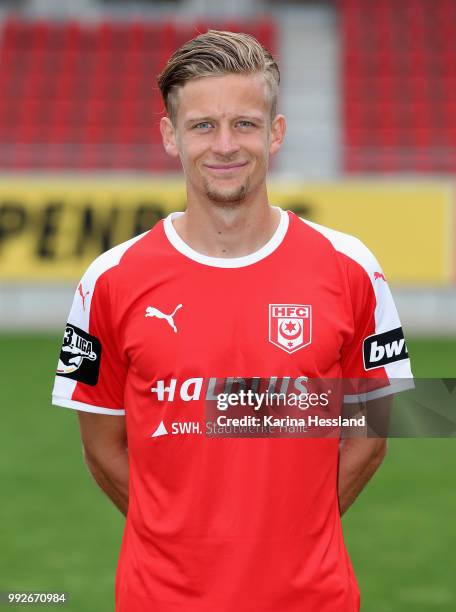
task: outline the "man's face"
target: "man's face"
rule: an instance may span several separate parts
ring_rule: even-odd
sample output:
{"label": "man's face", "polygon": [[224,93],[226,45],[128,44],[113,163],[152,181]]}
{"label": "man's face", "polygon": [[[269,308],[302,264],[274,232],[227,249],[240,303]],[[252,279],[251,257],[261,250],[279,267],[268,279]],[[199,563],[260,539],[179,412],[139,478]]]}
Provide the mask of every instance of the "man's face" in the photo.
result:
{"label": "man's face", "polygon": [[250,194],[261,189],[265,182],[269,156],[278,150],[283,139],[285,128],[284,118],[279,115],[271,121],[270,98],[266,82],[263,74],[243,75],[232,74],[224,76],[207,77],[191,80],[179,89],[176,114],[174,126],[168,118],[162,118],[161,127],[165,149],[171,155],[180,157],[189,189],[194,195],[203,194],[211,201],[222,205],[240,203]]}

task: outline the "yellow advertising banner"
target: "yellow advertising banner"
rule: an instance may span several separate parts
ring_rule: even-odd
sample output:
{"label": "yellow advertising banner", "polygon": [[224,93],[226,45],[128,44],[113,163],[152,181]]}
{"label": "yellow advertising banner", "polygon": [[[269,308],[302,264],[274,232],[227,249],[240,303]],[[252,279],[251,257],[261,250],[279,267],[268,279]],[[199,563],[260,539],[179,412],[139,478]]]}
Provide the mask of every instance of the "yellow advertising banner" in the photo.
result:
{"label": "yellow advertising banner", "polygon": [[[117,180],[113,179],[27,179],[20,180],[0,179],[0,281],[76,281],[95,257],[103,251],[148,229],[172,210],[183,210],[185,206],[185,187],[182,181],[142,179]],[[398,283],[436,286],[448,284],[454,279],[454,253],[455,231],[453,186],[443,183],[382,183],[378,182],[319,184],[272,182],[269,189],[271,203],[287,208],[310,220],[358,236],[373,251],[381,263],[390,281]]]}
{"label": "yellow advertising banner", "polygon": [[448,182],[366,182],[296,185],[294,195],[292,186],[288,184],[285,191],[274,188],[270,190],[271,202],[276,198],[282,206],[293,208],[298,202],[304,205],[304,216],[315,222],[356,236],[366,244],[376,256],[390,281],[399,284],[437,286],[447,285],[455,280],[456,203],[454,186]]}

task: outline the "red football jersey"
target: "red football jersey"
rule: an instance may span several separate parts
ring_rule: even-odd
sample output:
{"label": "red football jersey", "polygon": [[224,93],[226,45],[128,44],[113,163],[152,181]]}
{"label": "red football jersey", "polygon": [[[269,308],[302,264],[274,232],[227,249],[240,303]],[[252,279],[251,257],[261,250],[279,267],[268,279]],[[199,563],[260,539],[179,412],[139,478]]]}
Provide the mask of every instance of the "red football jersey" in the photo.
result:
{"label": "red football jersey", "polygon": [[337,492],[339,440],[274,437],[210,437],[204,429],[206,381],[231,377],[381,378],[384,383],[377,395],[395,392],[391,379],[411,379],[410,366],[400,324],[388,285],[376,259],[358,239],[297,218],[293,213],[281,211],[281,220],[272,238],[260,250],[240,258],[215,258],[199,254],[183,242],[172,225],[173,213],[146,233],[108,251],[94,261],[78,285],[66,329],[53,392],[53,403],[73,409],[115,415],[125,414],[130,468],[128,513],[116,578],[116,611],[121,612],[253,612],[351,612],[359,610],[359,592],[343,539]]}

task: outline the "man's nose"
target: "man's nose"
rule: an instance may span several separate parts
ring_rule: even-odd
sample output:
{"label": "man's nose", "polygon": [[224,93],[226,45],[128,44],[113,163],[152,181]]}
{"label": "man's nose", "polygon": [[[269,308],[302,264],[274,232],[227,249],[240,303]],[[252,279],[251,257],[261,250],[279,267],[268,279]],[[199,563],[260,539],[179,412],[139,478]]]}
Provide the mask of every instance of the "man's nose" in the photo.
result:
{"label": "man's nose", "polygon": [[232,155],[239,150],[239,145],[237,142],[236,136],[230,128],[222,126],[218,128],[214,136],[212,147],[214,153],[227,157]]}

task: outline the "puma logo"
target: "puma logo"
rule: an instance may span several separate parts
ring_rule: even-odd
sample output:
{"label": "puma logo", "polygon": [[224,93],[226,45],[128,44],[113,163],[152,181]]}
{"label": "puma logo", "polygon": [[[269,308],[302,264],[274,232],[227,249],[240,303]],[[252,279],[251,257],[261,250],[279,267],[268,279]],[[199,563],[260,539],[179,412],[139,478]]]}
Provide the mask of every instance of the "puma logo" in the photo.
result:
{"label": "puma logo", "polygon": [[154,317],[166,320],[175,333],[177,333],[177,329],[174,323],[173,317],[176,313],[182,306],[182,304],[178,304],[174,310],[171,314],[165,314],[156,308],[149,305],[146,309],[145,317]]}
{"label": "puma logo", "polygon": [[88,295],[89,295],[90,291],[88,291],[84,292],[83,290],[82,283],[80,283],[78,287],[78,291],[81,297],[83,306],[83,310],[85,311],[85,300]]}
{"label": "puma logo", "polygon": [[384,274],[380,272],[374,272],[374,280],[381,279],[386,282],[386,278]]}

